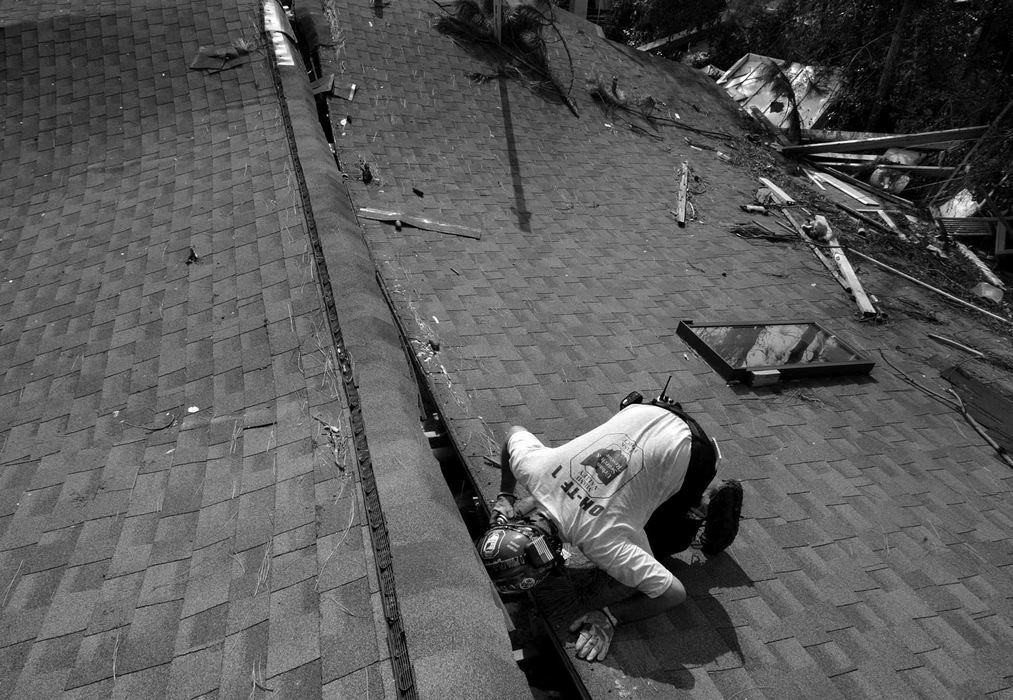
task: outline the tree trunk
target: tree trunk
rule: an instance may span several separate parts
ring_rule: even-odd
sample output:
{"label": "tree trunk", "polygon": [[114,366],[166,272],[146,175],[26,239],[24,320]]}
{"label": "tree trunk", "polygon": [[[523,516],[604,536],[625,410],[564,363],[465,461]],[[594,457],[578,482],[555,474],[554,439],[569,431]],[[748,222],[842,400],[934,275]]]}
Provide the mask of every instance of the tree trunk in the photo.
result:
{"label": "tree trunk", "polygon": [[866,131],[873,131],[880,119],[884,110],[887,97],[893,82],[893,76],[903,40],[907,23],[912,9],[915,4],[914,0],[904,0],[892,35],[891,42],[884,64],[872,110],[867,122]]}

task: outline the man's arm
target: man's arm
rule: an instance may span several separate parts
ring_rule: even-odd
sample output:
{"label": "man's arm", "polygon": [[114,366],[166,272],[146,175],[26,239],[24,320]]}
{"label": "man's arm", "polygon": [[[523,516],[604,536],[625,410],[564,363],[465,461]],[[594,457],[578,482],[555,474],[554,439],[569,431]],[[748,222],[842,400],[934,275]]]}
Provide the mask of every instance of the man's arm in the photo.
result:
{"label": "man's arm", "polygon": [[602,660],[606,657],[617,625],[654,616],[685,601],[687,596],[684,588],[678,579],[673,578],[672,582],[666,591],[655,599],[638,592],[633,598],[619,602],[615,605],[594,610],[579,617],[570,626],[570,632],[579,632],[575,650],[578,658],[590,661]]}
{"label": "man's arm", "polygon": [[500,460],[501,477],[500,488],[500,493],[514,493],[516,485],[516,478],[512,471],[508,446],[509,440],[513,434],[526,430],[520,426],[512,426],[507,432],[506,436],[502,445]]}
{"label": "man's arm", "polygon": [[638,592],[630,598],[609,606],[609,610],[616,619],[618,624],[635,621],[652,617],[684,602],[687,597],[685,588],[677,578],[673,578],[672,582],[666,591],[656,598],[651,598],[642,593]]}
{"label": "man's arm", "polygon": [[517,482],[512,470],[508,445],[509,440],[512,435],[525,429],[520,426],[512,426],[507,432],[502,446],[500,458],[500,467],[501,471],[499,492],[492,508],[492,517],[494,521],[501,520],[508,520],[514,517],[514,503],[516,499],[514,494]]}

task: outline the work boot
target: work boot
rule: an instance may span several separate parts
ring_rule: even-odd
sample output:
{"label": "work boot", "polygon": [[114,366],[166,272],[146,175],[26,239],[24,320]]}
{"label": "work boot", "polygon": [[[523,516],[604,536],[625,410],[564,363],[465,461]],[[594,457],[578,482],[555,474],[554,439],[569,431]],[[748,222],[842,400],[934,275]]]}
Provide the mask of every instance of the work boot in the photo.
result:
{"label": "work boot", "polygon": [[712,556],[718,554],[728,547],[734,540],[737,535],[742,504],[743,492],[740,482],[736,480],[724,480],[711,495],[709,500],[703,534],[701,538],[701,549],[705,555]]}

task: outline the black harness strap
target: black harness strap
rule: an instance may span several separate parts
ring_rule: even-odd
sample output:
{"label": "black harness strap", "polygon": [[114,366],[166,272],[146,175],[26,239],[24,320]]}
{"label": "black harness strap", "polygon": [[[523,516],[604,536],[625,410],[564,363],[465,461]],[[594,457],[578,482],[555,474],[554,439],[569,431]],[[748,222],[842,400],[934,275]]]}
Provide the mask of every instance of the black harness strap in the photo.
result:
{"label": "black harness strap", "polygon": [[684,514],[699,503],[703,493],[716,475],[717,456],[713,443],[695,420],[685,412],[679,403],[661,401],[655,398],[650,404],[668,410],[686,423],[692,436],[691,455],[685,479],[682,486],[667,503],[671,503],[675,511]]}

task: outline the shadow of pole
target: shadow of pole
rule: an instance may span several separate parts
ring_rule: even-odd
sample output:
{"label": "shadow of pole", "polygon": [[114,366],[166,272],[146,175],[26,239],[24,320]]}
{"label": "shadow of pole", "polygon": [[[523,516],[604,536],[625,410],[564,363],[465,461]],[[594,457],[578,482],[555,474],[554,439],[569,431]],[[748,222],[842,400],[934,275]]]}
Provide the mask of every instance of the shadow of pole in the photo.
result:
{"label": "shadow of pole", "polygon": [[499,79],[499,86],[504,124],[504,129],[510,166],[513,191],[515,203],[513,207],[520,229],[526,233],[530,233],[530,221],[531,215],[527,208],[523,182],[521,176],[511,111],[506,77],[501,75]]}

